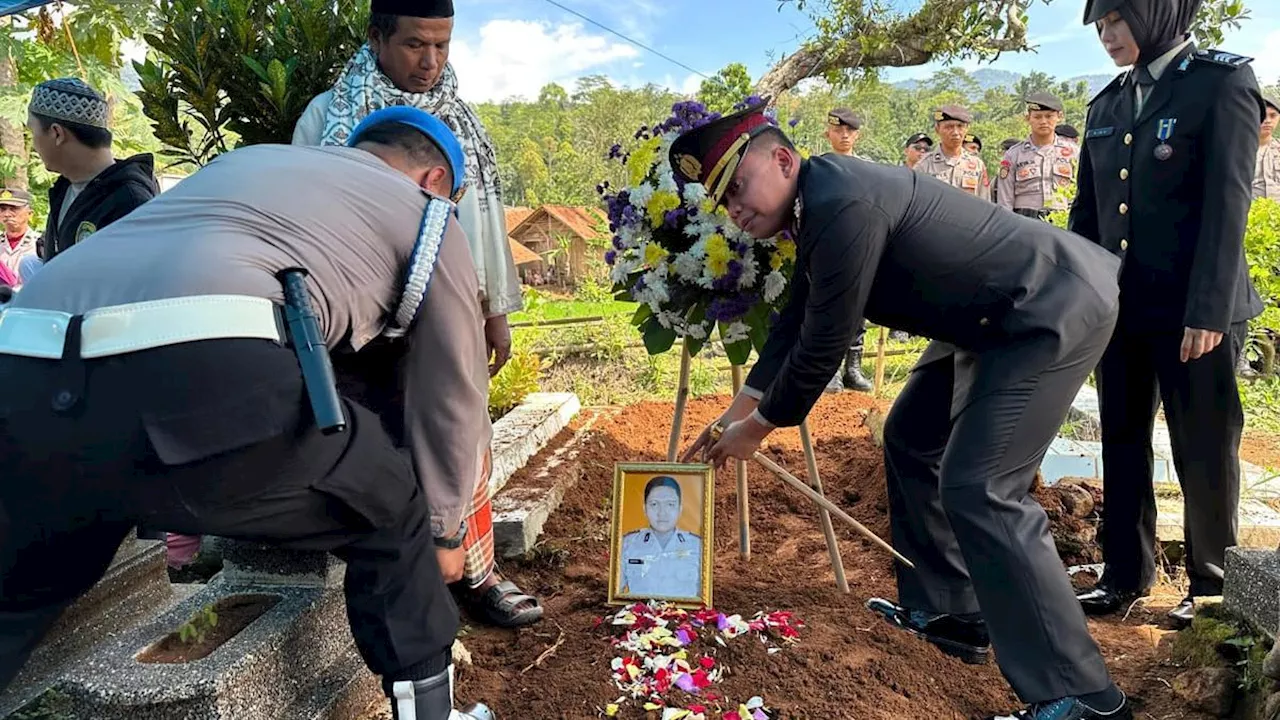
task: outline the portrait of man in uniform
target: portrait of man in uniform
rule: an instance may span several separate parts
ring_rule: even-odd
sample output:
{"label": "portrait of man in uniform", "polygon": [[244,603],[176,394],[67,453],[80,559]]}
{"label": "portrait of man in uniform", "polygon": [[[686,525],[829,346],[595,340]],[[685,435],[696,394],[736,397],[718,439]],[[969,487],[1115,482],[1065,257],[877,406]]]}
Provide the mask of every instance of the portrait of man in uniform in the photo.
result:
{"label": "portrait of man in uniform", "polygon": [[711,546],[714,474],[709,466],[666,464],[618,464],[615,476],[609,601],[662,600],[685,605],[709,605],[711,601]]}

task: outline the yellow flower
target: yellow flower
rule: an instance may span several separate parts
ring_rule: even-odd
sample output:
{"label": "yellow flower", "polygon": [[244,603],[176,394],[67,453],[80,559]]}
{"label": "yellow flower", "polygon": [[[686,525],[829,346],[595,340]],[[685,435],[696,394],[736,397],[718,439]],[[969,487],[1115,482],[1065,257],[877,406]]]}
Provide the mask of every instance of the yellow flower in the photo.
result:
{"label": "yellow flower", "polygon": [[679,198],[675,193],[667,191],[656,191],[649,201],[647,207],[650,223],[654,227],[660,227],[663,223],[667,212],[678,208],[681,203]]}
{"label": "yellow flower", "polygon": [[666,250],[656,243],[650,243],[646,245],[644,253],[644,261],[647,266],[651,267],[655,267],[667,257]]}
{"label": "yellow flower", "polygon": [[798,154],[804,159],[809,159],[811,156],[811,152],[806,148],[801,147],[797,149]]}
{"label": "yellow flower", "polygon": [[709,199],[705,199],[700,202],[699,209],[700,213],[707,215],[711,215],[716,214],[717,208],[715,204]]}
{"label": "yellow flower", "polygon": [[662,139],[655,137],[641,144],[631,152],[627,162],[628,178],[632,186],[639,185],[648,175],[656,159],[656,151]]}
{"label": "yellow flower", "polygon": [[728,263],[734,257],[726,240],[721,234],[714,234],[708,238],[705,248],[706,256],[706,265],[714,278],[720,278],[728,272]]}

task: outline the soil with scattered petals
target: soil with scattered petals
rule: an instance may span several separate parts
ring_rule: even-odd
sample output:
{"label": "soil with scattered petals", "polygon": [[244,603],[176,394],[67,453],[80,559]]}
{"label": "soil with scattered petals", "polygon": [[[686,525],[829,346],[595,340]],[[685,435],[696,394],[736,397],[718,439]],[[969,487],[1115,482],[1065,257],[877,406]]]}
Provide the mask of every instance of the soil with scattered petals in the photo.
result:
{"label": "soil with scattered petals", "polygon": [[[769,718],[834,718],[860,720],[980,718],[1016,708],[1019,704],[993,663],[979,667],[964,664],[895,629],[862,606],[872,596],[895,597],[893,566],[887,555],[837,520],[835,528],[851,592],[839,593],[816,510],[808,500],[753,463],[749,467],[752,557],[740,558],[736,479],[731,466],[717,474],[714,604],[719,611],[750,617],[759,611],[791,610],[805,623],[799,642],[771,655],[764,643],[741,637],[713,650],[718,662],[730,670],[715,691],[735,704],[759,694],[771,710]],[[546,618],[534,627],[509,632],[470,624],[463,638],[475,664],[458,668],[458,702],[485,701],[500,718],[563,719],[596,718],[620,694],[611,681],[611,632],[598,621],[617,610],[606,605],[611,491],[615,462],[663,461],[671,422],[672,404],[651,402],[603,414],[581,440],[581,479],[547,524],[540,547],[524,559],[503,561],[502,570],[525,590],[543,599]],[[809,417],[826,496],[883,538],[889,535],[882,451],[874,443],[864,418],[869,409],[886,410],[887,403],[854,392],[824,397]],[[1134,699],[1137,717],[1171,720],[1205,718],[1185,708],[1165,685],[1179,670],[1169,662],[1163,613],[1180,598],[1172,591],[1133,609],[1127,616],[1090,624],[1120,685]],[[803,479],[805,466],[796,430],[781,430],[767,439],[765,453]],[[727,397],[691,399],[682,434],[682,448],[724,409]],[[629,700],[617,715],[621,718],[658,718]],[[527,467],[531,468],[574,435],[570,427]]]}

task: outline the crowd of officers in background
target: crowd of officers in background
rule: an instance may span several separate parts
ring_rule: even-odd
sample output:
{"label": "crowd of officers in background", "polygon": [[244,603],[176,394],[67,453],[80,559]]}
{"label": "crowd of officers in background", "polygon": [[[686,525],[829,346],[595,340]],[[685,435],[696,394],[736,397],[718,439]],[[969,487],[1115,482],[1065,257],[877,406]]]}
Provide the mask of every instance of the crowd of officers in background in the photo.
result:
{"label": "crowd of officers in background", "polygon": [[[981,157],[983,140],[969,131],[974,116],[960,105],[943,105],[932,112],[936,140],[926,133],[916,133],[905,139],[902,164],[922,174],[930,175],[959,190],[990,201],[1020,215],[1046,220],[1050,213],[1069,209],[1064,189],[1076,186],[1080,152],[1080,133],[1074,126],[1065,123],[1063,100],[1049,93],[1033,93],[1024,98],[1029,134],[1024,138],[1007,138],[1001,143],[1002,159],[993,182]],[[1252,197],[1280,201],[1280,139],[1272,135],[1280,122],[1280,97],[1266,96],[1266,115],[1261,123]],[[825,136],[833,153],[859,157],[855,149],[863,126],[862,118],[850,108],[835,108],[827,114]],[[860,368],[865,327],[856,336],[843,372],[832,381],[832,390],[842,384],[847,389],[867,392],[873,387]],[[1237,368],[1241,375],[1252,375],[1253,370],[1242,354]],[[893,332],[894,339],[906,339],[903,333]]]}

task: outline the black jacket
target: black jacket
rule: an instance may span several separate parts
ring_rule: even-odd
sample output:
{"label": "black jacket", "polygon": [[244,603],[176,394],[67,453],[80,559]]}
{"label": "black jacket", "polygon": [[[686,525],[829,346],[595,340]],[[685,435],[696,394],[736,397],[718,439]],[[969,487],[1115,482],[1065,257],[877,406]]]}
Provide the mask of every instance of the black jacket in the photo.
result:
{"label": "black jacket", "polygon": [[1091,101],[1078,178],[1078,192],[1070,213],[1069,228],[1122,258],[1122,313],[1136,324],[1153,329],[1175,331],[1188,327],[1226,332],[1231,324],[1257,316],[1263,307],[1248,277],[1243,247],[1263,104],[1249,59],[1217,51],[1198,51],[1190,44],[1169,64],[1149,93],[1140,115],[1134,119],[1134,87],[1128,73],[1122,74]]}
{"label": "black jacket", "polygon": [[799,181],[800,205],[796,264],[789,303],[775,324],[745,385],[764,394],[758,409],[765,419],[781,427],[801,422],[837,369],[861,318],[937,340],[925,353],[921,365],[953,357],[957,350],[983,356],[981,377],[962,377],[958,371],[952,411],[956,415],[973,398],[1041,372],[1114,317],[1118,303],[1117,260],[1092,244],[1044,222],[1023,217],[903,167],[891,167],[843,157],[823,156],[804,162]]}
{"label": "black jacket", "polygon": [[64,199],[71,184],[65,177],[60,177],[49,191],[50,211],[39,249],[39,257],[47,261],[98,230],[121,218],[159,193],[159,188],[153,174],[153,157],[149,154],[140,154],[116,162],[94,178],[74,200],[62,222],[58,221]]}

